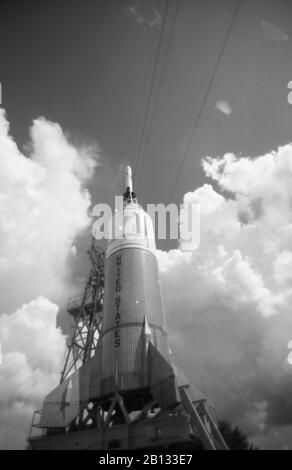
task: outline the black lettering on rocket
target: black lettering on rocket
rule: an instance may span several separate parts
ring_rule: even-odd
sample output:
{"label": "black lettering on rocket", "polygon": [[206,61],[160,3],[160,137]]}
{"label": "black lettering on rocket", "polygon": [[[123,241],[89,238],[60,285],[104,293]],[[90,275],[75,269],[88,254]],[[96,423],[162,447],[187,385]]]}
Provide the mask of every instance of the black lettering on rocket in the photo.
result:
{"label": "black lettering on rocket", "polygon": [[[120,346],[120,323],[121,319],[120,314],[120,309],[121,297],[118,295],[115,299],[115,323],[114,340],[114,344],[117,350]],[[116,259],[116,273],[115,288],[115,292],[118,293],[121,291],[121,255],[118,255]]]}

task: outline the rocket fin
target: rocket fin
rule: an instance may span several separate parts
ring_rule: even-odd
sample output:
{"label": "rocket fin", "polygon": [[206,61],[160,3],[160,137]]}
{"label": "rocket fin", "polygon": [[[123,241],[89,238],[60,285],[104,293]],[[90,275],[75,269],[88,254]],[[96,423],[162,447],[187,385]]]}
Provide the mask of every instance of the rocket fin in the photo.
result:
{"label": "rocket fin", "polygon": [[91,398],[99,395],[100,391],[100,375],[98,371],[100,370],[100,355],[97,350],[96,354],[45,397],[40,423],[40,427],[66,427],[77,417],[81,410],[81,405],[90,401]]}
{"label": "rocket fin", "polygon": [[174,369],[151,342],[149,342],[148,357],[150,373],[150,387],[152,395],[162,409],[171,407],[180,402],[180,398],[176,381]]}
{"label": "rocket fin", "polygon": [[79,387],[79,370],[78,370],[68,378],[45,397],[40,423],[40,427],[66,427],[78,414],[80,406]]}
{"label": "rocket fin", "polygon": [[177,380],[178,386],[187,386],[191,383],[190,382],[182,371],[175,365],[173,365],[173,366]]}

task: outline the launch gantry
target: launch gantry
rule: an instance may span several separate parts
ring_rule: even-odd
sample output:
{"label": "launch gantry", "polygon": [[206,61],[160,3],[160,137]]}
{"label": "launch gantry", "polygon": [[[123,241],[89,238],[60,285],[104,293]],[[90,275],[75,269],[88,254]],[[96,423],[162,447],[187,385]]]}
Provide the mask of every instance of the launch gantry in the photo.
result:
{"label": "launch gantry", "polygon": [[105,253],[97,247],[94,238],[89,252],[91,271],[82,297],[69,302],[68,311],[74,320],[74,327],[59,385],[45,397],[42,411],[36,413],[40,421],[32,426],[43,431],[41,436],[30,436],[29,449],[92,449],[96,450],[121,449],[191,449],[226,450],[227,446],[218,429],[216,419],[204,395],[186,379],[182,372],[176,367],[169,349],[163,302],[161,293],[152,218],[137,203],[136,195],[133,191],[131,169],[127,167],[123,211],[113,217],[112,226],[123,217],[120,235],[110,240]]}

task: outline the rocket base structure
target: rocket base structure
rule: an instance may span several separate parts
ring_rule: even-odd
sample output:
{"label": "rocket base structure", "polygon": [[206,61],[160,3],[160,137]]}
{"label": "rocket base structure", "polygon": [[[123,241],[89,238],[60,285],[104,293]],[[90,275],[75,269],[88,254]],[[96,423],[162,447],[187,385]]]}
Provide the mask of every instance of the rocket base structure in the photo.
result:
{"label": "rocket base structure", "polygon": [[138,204],[132,186],[131,168],[126,169],[126,190],[123,196],[123,208],[113,216],[110,222],[114,235],[109,242],[105,253],[97,247],[94,237],[90,251],[91,269],[83,296],[70,302],[68,309],[74,320],[75,325],[59,385],[45,397],[42,410],[35,412],[28,441],[28,449],[35,450],[84,450],[135,449],[228,450],[224,440],[219,431],[214,413],[205,396],[190,383],[174,363],[169,349],[164,311],[159,278],[154,232],[151,218]]}

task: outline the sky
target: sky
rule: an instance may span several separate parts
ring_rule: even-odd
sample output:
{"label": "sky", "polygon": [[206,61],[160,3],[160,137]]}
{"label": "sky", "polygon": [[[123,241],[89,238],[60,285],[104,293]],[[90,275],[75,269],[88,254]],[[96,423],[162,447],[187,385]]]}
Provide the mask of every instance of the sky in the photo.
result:
{"label": "sky", "polygon": [[[63,358],[68,324],[65,308],[68,296],[80,293],[88,271],[86,250],[90,242],[90,208],[97,202],[113,203],[115,194],[121,191],[123,166],[128,163],[134,167],[134,184],[140,203],[168,202],[199,201],[202,209],[201,247],[191,253],[183,253],[176,241],[158,241],[159,260],[171,342],[179,364],[215,404],[218,415],[240,425],[254,442],[264,448],[292,448],[292,370],[287,362],[288,343],[292,338],[292,322],[290,318],[292,249],[289,236],[292,224],[291,187],[291,134],[292,108],[288,101],[288,83],[292,80],[291,3],[287,0],[242,0],[193,138],[188,145],[237,3],[233,0],[170,0],[165,18],[166,2],[162,0],[34,1],[19,2],[1,0],[0,6],[0,80],[2,87],[2,108],[0,118],[1,276],[0,326],[3,360],[0,369],[0,448],[23,448],[32,411],[58,380]],[[164,23],[164,30],[153,84],[152,79],[159,36]],[[152,93],[140,151],[140,137],[150,89]],[[51,339],[47,354],[42,351],[44,328]],[[185,161],[177,180],[178,169],[185,155]],[[21,342],[18,331],[26,331]]]}

